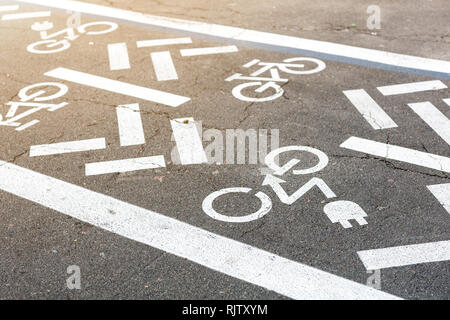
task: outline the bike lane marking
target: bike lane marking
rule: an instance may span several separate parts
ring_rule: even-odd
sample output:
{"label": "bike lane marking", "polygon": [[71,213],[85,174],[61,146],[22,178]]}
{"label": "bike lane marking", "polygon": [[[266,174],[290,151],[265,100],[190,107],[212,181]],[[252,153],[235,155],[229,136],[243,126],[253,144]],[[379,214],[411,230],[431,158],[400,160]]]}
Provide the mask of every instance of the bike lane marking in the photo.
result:
{"label": "bike lane marking", "polygon": [[223,46],[219,47],[211,47],[199,48],[181,49],[180,52],[181,56],[186,57],[204,55],[228,53],[238,52],[238,48],[235,46]]}
{"label": "bike lane marking", "polygon": [[97,138],[99,139],[80,140],[76,141],[64,142],[49,144],[38,145],[34,145],[30,147],[30,157],[42,156],[69,153],[86,151],[104,149],[106,148],[106,143],[104,138]]}
{"label": "bike lane marking", "polygon": [[1,6],[0,7],[0,12],[10,11],[14,11],[19,9],[19,5],[3,5]]}
{"label": "bike lane marking", "polygon": [[272,50],[295,54],[304,54],[341,62],[389,70],[441,77],[450,80],[450,62],[442,60],[432,59],[371,49],[329,42],[301,38],[220,25],[152,15],[77,1],[67,0],[50,1],[42,0],[16,0],[23,3],[34,4],[40,6],[73,11],[88,15],[105,17],[149,26],[201,35],[239,44],[246,44],[268,50]]}
{"label": "bike lane marking", "polygon": [[112,173],[121,173],[142,170],[161,168],[165,168],[165,161],[163,156],[159,155],[159,156],[144,157],[138,158],[117,160],[100,162],[88,163],[85,166],[85,172],[86,176],[98,175]]}
{"label": "bike lane marking", "polygon": [[444,184],[430,185],[426,187],[430,190],[430,191],[435,197],[442,205],[449,214],[450,214],[450,183],[446,183],[448,184]]}
{"label": "bike lane marking", "polygon": [[121,43],[108,44],[108,54],[110,65],[110,70],[114,71],[115,70],[122,70],[129,69],[131,68],[129,59],[128,50],[126,45],[127,44],[123,42]]}
{"label": "bike lane marking", "polygon": [[103,229],[189,260],[211,269],[295,299],[400,299],[395,296],[329,273],[282,257],[237,241],[218,235],[169,217],[57,179],[38,173],[4,161],[0,161],[0,189],[4,191]]}
{"label": "bike lane marking", "polygon": [[154,70],[158,81],[178,80],[178,75],[175,68],[171,55],[169,51],[162,51],[158,52],[151,52],[151,58],[153,65]]}
{"label": "bike lane marking", "polygon": [[448,144],[450,145],[450,120],[438,109],[430,102],[422,102],[418,103],[412,103],[408,104],[411,109],[432,129]]}
{"label": "bike lane marking", "polygon": [[379,91],[385,96],[413,93],[427,91],[431,91],[445,89],[448,87],[445,84],[438,80],[434,80],[430,81],[426,81],[409,83],[392,85],[387,86],[377,87],[378,91]]}
{"label": "bike lane marking", "polygon": [[49,11],[38,11],[34,12],[24,12],[20,13],[6,14],[2,16],[2,20],[6,21],[7,20],[17,20],[34,18],[47,17],[51,16],[51,12]]}
{"label": "bike lane marking", "polygon": [[139,104],[135,103],[135,104],[120,105],[116,108],[116,112],[118,121],[120,144],[122,146],[129,146],[145,144],[145,138],[142,121],[141,117]]}

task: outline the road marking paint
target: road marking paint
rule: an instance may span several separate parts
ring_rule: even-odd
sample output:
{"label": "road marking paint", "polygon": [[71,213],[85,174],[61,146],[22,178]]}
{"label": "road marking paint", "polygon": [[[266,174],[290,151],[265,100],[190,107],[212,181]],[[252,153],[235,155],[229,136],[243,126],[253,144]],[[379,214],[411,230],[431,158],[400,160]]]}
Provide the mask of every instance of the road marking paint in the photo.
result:
{"label": "road marking paint", "polygon": [[412,103],[408,104],[411,109],[421,118],[445,141],[450,145],[450,120],[438,109],[430,102],[423,102],[419,103]]}
{"label": "road marking paint", "polygon": [[118,20],[165,30],[180,31],[185,34],[201,36],[205,38],[223,41],[239,45],[244,45],[298,55],[306,55],[375,68],[436,76],[450,79],[450,62],[441,60],[431,59],[364,48],[322,41],[301,38],[251,30],[214,24],[151,15],[78,1],[62,0],[55,1],[39,0],[19,0],[19,2],[30,3],[47,7],[69,10],[83,14]]}
{"label": "road marking paint", "polygon": [[86,176],[98,175],[112,173],[128,172],[142,170],[158,168],[162,168],[166,167],[164,157],[161,155],[157,156],[126,159],[109,161],[90,163],[85,164],[85,172]]}
{"label": "road marking paint", "polygon": [[256,64],[260,62],[260,60],[258,59],[253,59],[253,60],[243,65],[244,68],[249,68]]}
{"label": "road marking paint", "polygon": [[394,95],[412,93],[425,91],[445,89],[447,86],[439,80],[431,80],[433,81],[428,81],[409,83],[393,85],[378,87],[377,88],[384,96]]}
{"label": "road marking paint", "polygon": [[233,46],[212,47],[201,48],[181,49],[180,51],[181,55],[185,57],[192,56],[205,55],[216,54],[227,53],[238,52],[238,48],[237,47],[233,45]]}
{"label": "road marking paint", "polygon": [[110,70],[119,70],[130,69],[130,64],[128,52],[126,43],[116,43],[112,44],[108,44],[108,53],[110,65]]}
{"label": "road marking paint", "polygon": [[169,51],[164,51],[160,52],[152,52],[151,57],[153,64],[154,70],[158,81],[178,80],[178,76],[170,53]]}
{"label": "road marking paint", "polygon": [[59,154],[86,151],[104,149],[106,148],[106,143],[104,138],[98,138],[96,139],[81,140],[66,142],[54,143],[52,144],[34,145],[30,147],[30,157],[42,156]]}
{"label": "road marking paint", "polygon": [[34,119],[36,120],[33,120],[29,122],[24,124],[25,125],[20,126],[15,129],[17,131],[22,131],[40,122],[41,121]]}
{"label": "road marking paint", "polygon": [[448,99],[443,99],[443,100],[446,104],[450,106],[450,98]]}
{"label": "road marking paint", "polygon": [[166,216],[60,180],[0,160],[0,189],[102,229],[188,260],[213,270],[267,289],[294,299],[399,299],[397,297],[370,287],[288,259],[205,230]]}
{"label": "road marking paint", "polygon": [[129,146],[136,145],[145,144],[145,137],[142,122],[140,111],[139,104],[133,104],[121,105],[116,108],[118,122],[120,141],[120,146]]}
{"label": "road marking paint", "polygon": [[123,82],[102,77],[65,68],[57,68],[44,74],[47,76],[88,86],[95,88],[104,90],[129,96],[169,106],[176,107],[190,100],[190,98],[177,95],[153,89],[143,87]]}
{"label": "road marking paint", "polygon": [[0,6],[0,12],[10,11],[14,11],[19,9],[19,5],[2,5],[4,6]]}
{"label": "road marking paint", "polygon": [[450,158],[433,154],[402,147],[369,140],[356,137],[351,137],[339,146],[339,147],[368,154],[375,156],[404,162],[445,172],[450,173]]}
{"label": "road marking paint", "polygon": [[364,89],[360,89],[356,90],[348,90],[343,92],[350,101],[361,114],[368,123],[376,130],[381,129],[385,129],[397,127],[397,125],[391,118],[371,97]]}
{"label": "road marking paint", "polygon": [[378,270],[388,268],[433,262],[437,262],[450,260],[450,241],[440,241],[438,242],[434,242],[410,245],[384,248],[378,249],[358,251],[357,253],[362,262],[367,270]]}
{"label": "road marking paint", "polygon": [[182,118],[170,120],[180,159],[182,165],[196,164],[207,163],[207,157],[205,152],[203,148],[202,141],[196,126],[194,119],[189,117],[190,118]]}
{"label": "road marking paint", "polygon": [[430,191],[443,206],[448,213],[450,214],[450,182],[445,184],[430,185],[426,187],[430,190]]}
{"label": "road marking paint", "polygon": [[2,16],[2,20],[15,20],[32,18],[47,17],[51,16],[51,12],[49,11],[39,11],[35,12],[24,12],[20,13],[8,14]]}
{"label": "road marking paint", "polygon": [[136,43],[138,48],[149,47],[160,46],[171,45],[184,44],[188,44],[192,43],[192,42],[191,38],[187,37],[183,37],[185,38],[173,38],[163,39],[145,40],[137,41]]}

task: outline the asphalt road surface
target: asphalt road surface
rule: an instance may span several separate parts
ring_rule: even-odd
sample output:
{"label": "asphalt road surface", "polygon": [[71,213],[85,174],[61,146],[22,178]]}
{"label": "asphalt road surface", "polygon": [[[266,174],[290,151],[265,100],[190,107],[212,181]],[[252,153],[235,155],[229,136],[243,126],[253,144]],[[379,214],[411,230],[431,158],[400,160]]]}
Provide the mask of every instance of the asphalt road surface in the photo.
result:
{"label": "asphalt road surface", "polygon": [[0,181],[0,299],[450,299],[450,47],[449,1],[313,1],[293,0],[209,1],[72,1],[0,1],[0,102],[1,108]]}

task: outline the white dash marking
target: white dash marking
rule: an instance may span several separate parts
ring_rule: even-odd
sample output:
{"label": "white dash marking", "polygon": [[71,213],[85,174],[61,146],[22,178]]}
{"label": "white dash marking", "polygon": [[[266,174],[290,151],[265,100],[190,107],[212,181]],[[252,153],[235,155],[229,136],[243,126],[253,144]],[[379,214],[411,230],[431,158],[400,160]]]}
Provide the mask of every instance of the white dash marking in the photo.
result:
{"label": "white dash marking", "polygon": [[145,144],[145,139],[141,116],[140,112],[139,104],[134,104],[121,105],[116,108],[118,122],[120,141],[120,146],[129,146],[136,145]]}
{"label": "white dash marking", "polygon": [[178,80],[178,76],[172,59],[171,55],[169,51],[163,51],[161,52],[152,52],[151,57],[153,64],[154,70],[158,81]]}
{"label": "white dash marking", "polygon": [[137,41],[136,43],[138,48],[149,47],[160,46],[171,45],[184,44],[188,44],[192,43],[192,42],[191,38],[187,37],[183,37],[185,38],[177,38],[161,39],[147,40]]}
{"label": "white dash marking", "polygon": [[36,120],[33,120],[20,126],[15,129],[17,131],[22,131],[40,122],[41,121],[34,119]]}
{"label": "white dash marking", "polygon": [[0,12],[10,11],[14,11],[19,9],[19,5],[3,5],[5,6],[0,6]]}
{"label": "white dash marking", "polygon": [[180,51],[181,55],[185,57],[191,56],[206,55],[215,54],[228,53],[237,52],[238,50],[237,46],[231,45],[233,46],[212,47],[202,48],[182,49]]}
{"label": "white dash marking", "polygon": [[106,148],[106,143],[104,138],[100,138],[96,139],[80,140],[77,141],[63,142],[51,144],[35,145],[30,147],[30,157],[51,155],[58,154],[78,152],[84,151],[104,149]]}
{"label": "white dash marking", "polygon": [[210,269],[294,299],[399,299],[397,297],[370,287],[303,264],[205,230],[159,213],[130,204],[96,192],[5,162],[0,161],[0,189],[4,191],[118,235],[144,244],[198,264]]}
{"label": "white dash marking", "polygon": [[339,146],[339,147],[368,154],[375,156],[399,161],[445,172],[450,173],[450,158],[402,147],[369,140],[356,137],[351,137]]}
{"label": "white dash marking", "polygon": [[440,241],[438,242],[434,242],[410,245],[384,248],[378,249],[358,251],[358,255],[367,270],[376,270],[388,268],[404,266],[425,263],[444,261],[450,260],[450,241]]}
{"label": "white dash marking", "polygon": [[450,214],[450,182],[445,184],[430,185],[426,187],[430,190],[430,191],[443,206],[448,213]]}
{"label": "white dash marking", "polygon": [[130,64],[127,46],[126,43],[116,43],[112,44],[108,44],[108,53],[110,66],[110,70],[119,70],[130,69]]}
{"label": "white dash marking", "polygon": [[430,102],[423,102],[419,103],[412,103],[408,104],[410,108],[430,126],[440,137],[450,145],[450,120],[438,109]]}
{"label": "white dash marking", "polygon": [[104,90],[129,96],[169,106],[176,107],[190,100],[190,98],[177,95],[153,89],[143,87],[123,82],[102,77],[65,68],[57,68],[46,73],[44,75],[51,77],[76,83]]}
{"label": "white dash marking", "polygon": [[403,94],[418,92],[434,90],[438,90],[447,88],[447,86],[442,82],[438,80],[434,80],[430,81],[427,81],[410,83],[393,85],[380,87],[376,88],[385,96]]}
{"label": "white dash marking", "polygon": [[98,175],[112,173],[128,172],[142,170],[158,168],[162,168],[166,167],[164,157],[161,155],[158,156],[146,157],[128,159],[108,161],[103,162],[87,163],[85,166],[85,172],[86,176]]}
{"label": "white dash marking", "polygon": [[180,159],[182,165],[197,164],[206,163],[207,159],[206,154],[203,148],[202,141],[197,129],[195,122],[193,118],[180,118],[178,119],[170,120]]}
{"label": "white dash marking", "polygon": [[259,59],[255,59],[243,65],[244,68],[249,68],[256,64],[260,62],[260,60]]}
{"label": "white dash marking", "polygon": [[8,14],[2,16],[2,20],[15,20],[33,18],[47,17],[51,16],[51,12],[49,11],[38,11],[34,12],[24,12],[20,13]]}
{"label": "white dash marking", "polygon": [[444,102],[449,106],[450,106],[450,98],[448,99],[443,99]]}
{"label": "white dash marking", "polygon": [[381,129],[385,129],[397,127],[397,125],[390,117],[371,97],[366,91],[362,89],[356,90],[348,90],[343,92],[350,101],[361,114],[368,123],[376,130]]}

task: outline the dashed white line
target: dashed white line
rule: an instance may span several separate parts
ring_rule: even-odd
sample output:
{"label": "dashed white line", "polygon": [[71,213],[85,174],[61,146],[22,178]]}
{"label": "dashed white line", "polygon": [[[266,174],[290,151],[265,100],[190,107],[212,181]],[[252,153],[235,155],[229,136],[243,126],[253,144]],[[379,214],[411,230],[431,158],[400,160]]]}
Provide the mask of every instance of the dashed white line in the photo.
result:
{"label": "dashed white line", "polygon": [[444,89],[448,87],[442,82],[438,80],[431,80],[433,81],[428,81],[409,83],[393,85],[378,87],[377,88],[384,96],[404,94],[426,91]]}
{"label": "dashed white line", "polygon": [[37,11],[35,12],[26,12],[10,14],[6,14],[2,16],[2,20],[14,20],[27,19],[34,18],[47,17],[51,16],[51,12],[49,11]]}
{"label": "dashed white line", "polygon": [[411,109],[421,118],[445,141],[450,145],[450,120],[438,109],[430,102],[422,102],[418,103],[412,103],[408,104]]}
{"label": "dashed white line", "polygon": [[339,146],[339,147],[368,154],[375,156],[399,161],[445,172],[450,173],[450,158],[438,155],[418,151],[411,149],[360,138],[356,137],[351,137]]}
{"label": "dashed white line", "polygon": [[180,51],[181,55],[185,57],[203,55],[217,54],[228,53],[238,52],[238,48],[234,45],[232,46],[211,47],[201,48],[181,49]]}
{"label": "dashed white line", "polygon": [[176,144],[180,159],[182,165],[197,164],[206,163],[208,160],[205,151],[204,151],[201,138],[198,132],[197,127],[193,118],[180,118],[178,119],[170,120]]}
{"label": "dashed white line", "polygon": [[52,144],[34,145],[30,147],[30,157],[42,156],[59,154],[86,151],[104,149],[106,148],[106,143],[104,138],[98,138],[96,139],[81,140],[66,142],[54,143]]}
{"label": "dashed white line", "polygon": [[161,52],[152,52],[151,57],[153,64],[154,70],[158,81],[178,80],[178,76],[172,59],[171,55],[169,51],[163,51]]}
{"label": "dashed white line", "polygon": [[40,122],[41,121],[34,119],[36,120],[33,120],[20,126],[15,129],[17,131],[22,131]]}
{"label": "dashed white line", "polygon": [[159,46],[172,45],[184,44],[188,44],[192,43],[192,42],[191,38],[187,37],[183,37],[185,38],[173,38],[163,39],[145,40],[137,41],[136,43],[138,48],[149,47]]}
{"label": "dashed white line", "polygon": [[129,172],[134,171],[151,169],[158,168],[165,168],[165,161],[163,156],[159,155],[159,156],[144,157],[127,159],[109,161],[90,163],[85,164],[85,172],[86,176],[98,175],[112,173]]}
{"label": "dashed white line", "polygon": [[430,185],[426,187],[430,190],[430,191],[440,203],[449,214],[450,214],[450,182],[445,184]]}
{"label": "dashed white line", "polygon": [[10,11],[14,11],[19,9],[19,5],[3,5],[1,6],[0,7],[0,12]]}
{"label": "dashed white line", "polygon": [[450,106],[450,98],[448,99],[443,99],[444,102],[449,106]]}
{"label": "dashed white line", "polygon": [[381,129],[385,129],[397,127],[397,125],[391,118],[371,97],[366,91],[362,89],[356,90],[348,90],[343,92],[350,101],[361,114],[368,123],[376,130]]}
{"label": "dashed white line", "polygon": [[123,82],[102,77],[65,68],[57,68],[44,74],[47,76],[88,86],[95,88],[104,90],[129,96],[169,106],[173,107],[177,107],[190,100],[190,98],[177,95],[153,89],[143,87]]}
{"label": "dashed white line", "polygon": [[136,145],[145,144],[145,139],[141,116],[140,112],[139,104],[133,104],[121,105],[116,108],[118,122],[120,142],[120,146],[129,146]]}
{"label": "dashed white line", "polygon": [[202,229],[169,217],[60,180],[0,160],[0,189],[4,191],[36,203],[102,229],[153,247],[224,274],[270,290],[294,299],[399,299],[397,297],[364,285],[279,256],[257,248]]}
{"label": "dashed white line", "polygon": [[378,249],[358,251],[358,255],[367,270],[378,270],[388,268],[433,262],[437,262],[450,260],[450,241],[441,241],[437,242],[434,242],[410,245],[384,248]]}
{"label": "dashed white line", "polygon": [[108,44],[108,54],[110,65],[110,70],[119,70],[130,69],[130,64],[127,46],[126,43],[116,43],[112,44]]}

